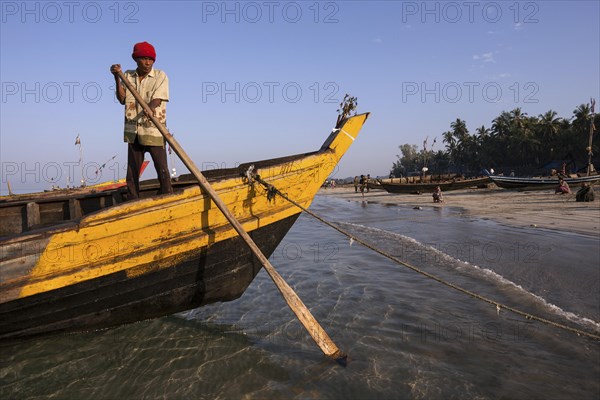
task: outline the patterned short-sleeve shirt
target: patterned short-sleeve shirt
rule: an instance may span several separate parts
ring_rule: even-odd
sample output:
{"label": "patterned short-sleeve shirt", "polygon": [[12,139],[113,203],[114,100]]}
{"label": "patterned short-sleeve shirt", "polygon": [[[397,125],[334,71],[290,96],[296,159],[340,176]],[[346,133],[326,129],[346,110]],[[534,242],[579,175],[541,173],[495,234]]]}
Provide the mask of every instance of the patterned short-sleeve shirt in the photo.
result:
{"label": "patterned short-sleeve shirt", "polygon": [[[143,109],[130,92],[126,89],[125,108],[125,118],[124,141],[128,143],[134,143],[137,134],[140,144],[148,146],[164,146],[164,138],[151,120],[145,116]],[[164,71],[152,69],[148,75],[140,82],[138,75],[136,70],[129,70],[125,72],[125,77],[131,82],[143,99],[148,103],[152,100],[157,98],[162,100],[161,104],[155,110],[158,121],[166,127],[166,103],[169,99],[168,77]]]}

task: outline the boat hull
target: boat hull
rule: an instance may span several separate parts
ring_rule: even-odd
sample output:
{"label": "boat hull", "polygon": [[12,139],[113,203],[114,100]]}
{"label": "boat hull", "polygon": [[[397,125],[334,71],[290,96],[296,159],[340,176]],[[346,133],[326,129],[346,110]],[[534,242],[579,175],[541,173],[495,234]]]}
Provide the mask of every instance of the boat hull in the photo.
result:
{"label": "boat hull", "polygon": [[[551,190],[556,188],[559,182],[558,177],[544,178],[524,178],[516,177],[494,176],[490,176],[490,178],[497,186],[505,189],[526,190]],[[575,189],[583,183],[592,184],[600,181],[600,175],[595,175],[595,176],[571,178],[564,178],[571,188],[571,189]]]}
{"label": "boat hull", "polygon": [[414,194],[431,193],[438,185],[443,192],[448,191],[464,189],[472,187],[475,187],[489,183],[489,178],[485,177],[483,178],[459,180],[441,182],[421,183],[399,183],[380,181],[381,187],[390,193],[409,194]]}
{"label": "boat hull", "polygon": [[[126,271],[122,271],[23,298],[0,304],[0,340],[14,340],[52,333],[60,333],[107,328],[140,320],[164,316],[219,301],[230,301],[240,297],[261,269],[261,264],[253,255],[240,237],[238,236],[177,256],[180,261],[168,268],[155,267],[151,272],[138,276],[128,277]],[[264,255],[269,257],[300,214],[296,214],[249,233]]]}

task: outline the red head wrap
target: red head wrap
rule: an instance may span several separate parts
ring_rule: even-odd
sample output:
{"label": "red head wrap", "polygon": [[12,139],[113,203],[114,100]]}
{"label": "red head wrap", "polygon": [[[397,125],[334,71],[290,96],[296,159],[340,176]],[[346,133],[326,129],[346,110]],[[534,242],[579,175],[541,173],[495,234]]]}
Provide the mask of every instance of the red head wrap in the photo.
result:
{"label": "red head wrap", "polygon": [[133,50],[133,52],[132,56],[134,59],[140,57],[149,57],[153,59],[154,60],[156,60],[156,53],[154,48],[150,43],[146,42],[135,43]]}

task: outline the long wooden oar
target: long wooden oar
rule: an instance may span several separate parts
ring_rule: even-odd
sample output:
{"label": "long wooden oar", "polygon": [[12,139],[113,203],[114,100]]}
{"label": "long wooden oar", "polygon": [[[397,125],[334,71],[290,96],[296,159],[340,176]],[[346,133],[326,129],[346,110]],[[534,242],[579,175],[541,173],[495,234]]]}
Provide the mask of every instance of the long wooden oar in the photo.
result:
{"label": "long wooden oar", "polygon": [[290,286],[282,278],[227,207],[203,175],[176,140],[154,116],[152,111],[133,86],[119,69],[116,73],[144,110],[163,136],[185,165],[198,181],[201,187],[210,197],[261,263],[283,296],[287,303],[324,354],[334,359],[339,363],[345,366],[347,357],[334,343]]}

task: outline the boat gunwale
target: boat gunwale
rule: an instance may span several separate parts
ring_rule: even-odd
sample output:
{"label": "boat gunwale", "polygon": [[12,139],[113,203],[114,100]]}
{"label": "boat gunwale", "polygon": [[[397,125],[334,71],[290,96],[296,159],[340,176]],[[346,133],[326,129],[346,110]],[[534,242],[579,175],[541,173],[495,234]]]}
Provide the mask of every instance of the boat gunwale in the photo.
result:
{"label": "boat gunwale", "polygon": [[[135,203],[129,200],[102,208],[73,219],[66,219],[55,223],[8,235],[0,236],[0,244],[7,244],[13,241],[17,242],[51,234],[59,233],[71,229],[77,229],[86,223],[85,219],[110,210],[114,211],[119,207],[128,207]],[[210,183],[223,182],[230,179],[236,179],[244,177],[247,170],[252,166],[257,170],[284,165],[294,161],[333,151],[327,147],[316,151],[296,154],[287,156],[244,163],[235,168],[230,168],[207,170],[205,175]],[[41,196],[37,198],[30,197],[11,201],[5,195],[5,199],[0,199],[0,209],[14,207],[24,206],[30,203],[42,204],[47,203],[65,203],[72,199],[79,200],[112,197],[114,192],[125,193],[127,188],[117,188],[105,191],[96,191],[89,193],[78,193],[77,189],[63,195],[43,197],[53,192],[44,192],[29,194],[29,196]],[[147,201],[157,199],[166,199],[173,196],[180,196],[198,185],[198,181],[190,173],[181,176],[174,186],[180,186],[175,194],[157,195],[141,198],[135,201]],[[157,179],[149,179],[139,183],[145,185],[147,190],[152,190],[153,186],[159,187]],[[201,191],[200,196],[192,195],[188,201],[197,201],[207,200],[206,196]],[[168,205],[158,205],[153,207],[168,207]]]}

